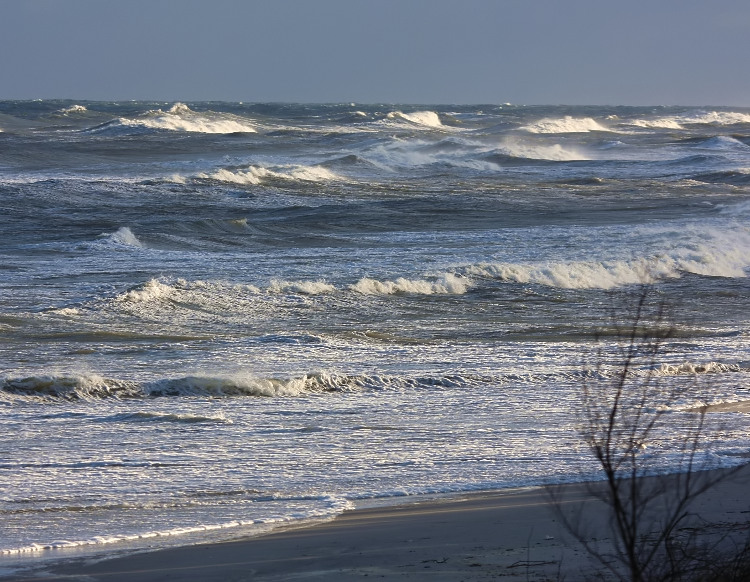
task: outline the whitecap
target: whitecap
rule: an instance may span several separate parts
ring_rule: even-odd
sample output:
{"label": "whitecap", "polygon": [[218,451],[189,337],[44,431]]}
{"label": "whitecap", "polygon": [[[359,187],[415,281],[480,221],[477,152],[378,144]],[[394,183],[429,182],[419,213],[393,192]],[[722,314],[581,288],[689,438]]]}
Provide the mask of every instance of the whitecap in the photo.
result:
{"label": "whitecap", "polygon": [[388,119],[397,120],[403,120],[415,125],[433,128],[442,128],[443,125],[438,114],[432,111],[420,111],[408,113],[404,113],[400,111],[394,111],[387,115]]}
{"label": "whitecap", "polygon": [[156,279],[152,279],[144,284],[133,288],[116,297],[117,301],[137,303],[146,302],[163,299],[170,296],[175,292],[175,288]]}
{"label": "whitecap", "polygon": [[566,116],[562,118],[546,118],[534,123],[519,128],[532,133],[546,134],[567,133],[584,133],[594,131],[614,131],[609,128],[602,125],[592,118],[575,118],[571,116]]}
{"label": "whitecap", "polygon": [[370,278],[363,278],[349,288],[353,291],[365,295],[419,294],[424,295],[447,294],[460,295],[466,293],[472,286],[471,281],[463,276],[447,273],[433,281],[420,279],[414,280],[403,278],[398,278],[394,281],[381,281]]}
{"label": "whitecap", "polygon": [[73,105],[59,110],[59,114],[60,113],[64,115],[79,113],[85,113],[89,111],[85,106],[77,104]]}
{"label": "whitecap", "polygon": [[183,103],[177,103],[166,111],[160,109],[151,111],[134,118],[128,118],[122,117],[90,129],[89,131],[115,131],[122,128],[139,129],[152,129],[216,134],[241,133],[257,133],[256,125],[250,120],[233,114],[208,111],[204,112],[196,112]]}
{"label": "whitecap", "polygon": [[468,276],[495,279],[509,282],[528,283],[568,289],[611,289],[629,285],[654,283],[665,279],[681,277],[683,272],[706,276],[733,278],[746,277],[745,271],[750,265],[750,237],[733,236],[725,238],[714,232],[712,244],[695,244],[688,247],[677,248],[662,254],[628,260],[596,261],[584,261],[528,264],[516,263],[480,263],[466,267],[464,273]]}
{"label": "whitecap", "polygon": [[322,280],[312,281],[290,281],[273,279],[268,287],[268,291],[272,293],[292,292],[310,295],[326,294],[336,291],[336,287]]}
{"label": "whitecap", "polygon": [[518,158],[557,161],[567,161],[588,160],[590,158],[574,148],[564,147],[559,144],[546,145],[544,144],[528,144],[516,141],[508,140],[495,151],[502,154]]}
{"label": "whitecap", "polygon": [[750,123],[750,114],[738,112],[720,111],[701,111],[684,117],[680,120],[686,124],[704,124],[724,126],[728,125],[745,124]]}
{"label": "whitecap", "polygon": [[741,372],[740,366],[736,364],[727,364],[713,361],[704,363],[698,363],[685,361],[679,364],[661,364],[653,373],[658,376],[673,376],[686,375],[709,374],[717,374],[735,372]]}
{"label": "whitecap", "polygon": [[143,245],[129,227],[122,227],[113,233],[103,233],[100,236],[104,238],[108,241],[119,245],[137,247],[143,247]]}
{"label": "whitecap", "polygon": [[630,121],[626,124],[647,129],[671,129],[680,130],[684,128],[676,117],[660,117],[662,118],[648,119],[638,119]]}
{"label": "whitecap", "polygon": [[256,165],[252,165],[245,169],[232,170],[221,168],[209,173],[196,174],[196,178],[243,185],[259,185],[265,181],[274,179],[281,180],[312,182],[320,182],[342,180],[340,176],[322,166],[279,166],[272,169]]}

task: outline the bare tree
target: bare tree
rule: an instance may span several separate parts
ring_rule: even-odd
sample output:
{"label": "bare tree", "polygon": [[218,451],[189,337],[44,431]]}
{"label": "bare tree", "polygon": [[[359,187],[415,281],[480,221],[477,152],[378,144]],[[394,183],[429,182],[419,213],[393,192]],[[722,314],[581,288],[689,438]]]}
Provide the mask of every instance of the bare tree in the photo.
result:
{"label": "bare tree", "polygon": [[[622,318],[613,313],[610,327],[599,334],[594,366],[589,368],[581,387],[581,436],[597,461],[604,481],[588,484],[588,493],[602,502],[608,517],[609,543],[597,542],[586,525],[563,504],[565,487],[549,488],[554,507],[566,528],[608,571],[608,577],[633,582],[695,579],[696,573],[707,566],[704,562],[719,541],[700,534],[700,517],[691,510],[696,499],[732,472],[707,471],[702,449],[708,441],[705,407],[675,414],[672,407],[689,392],[693,399],[696,382],[680,378],[665,378],[659,374],[660,360],[676,330],[664,301],[652,301],[653,291],[644,286]],[[670,474],[663,474],[665,464],[669,466]],[[616,366],[613,373],[611,362],[614,357]],[[679,415],[679,429],[673,428]]]}

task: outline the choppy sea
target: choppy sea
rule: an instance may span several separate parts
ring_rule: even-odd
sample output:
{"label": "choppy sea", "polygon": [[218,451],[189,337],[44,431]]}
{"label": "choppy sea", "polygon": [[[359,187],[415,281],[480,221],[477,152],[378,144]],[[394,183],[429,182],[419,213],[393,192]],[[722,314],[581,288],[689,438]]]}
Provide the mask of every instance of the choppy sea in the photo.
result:
{"label": "choppy sea", "polygon": [[[435,106],[29,101],[0,103],[0,567],[38,562],[42,558],[113,552],[253,534],[296,520],[331,517],[354,504],[396,501],[406,496],[534,485],[596,477],[595,467],[578,434],[580,388],[596,333],[644,281],[672,310],[679,337],[668,342],[650,374],[695,386],[672,412],[677,433],[686,410],[697,403],[750,400],[750,110],[734,108],[639,107]],[[706,452],[716,464],[733,464],[750,446],[747,414],[724,413],[720,435]],[[616,372],[618,361],[599,354],[601,370]]]}

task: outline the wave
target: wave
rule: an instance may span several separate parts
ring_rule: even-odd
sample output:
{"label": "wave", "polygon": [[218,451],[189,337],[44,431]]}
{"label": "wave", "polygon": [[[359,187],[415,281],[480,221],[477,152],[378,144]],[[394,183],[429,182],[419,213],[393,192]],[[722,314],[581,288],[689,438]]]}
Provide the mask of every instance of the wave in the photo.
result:
{"label": "wave", "polygon": [[433,281],[421,280],[410,280],[403,278],[399,278],[394,281],[380,281],[369,278],[363,278],[350,287],[351,290],[364,295],[422,294],[420,295],[449,294],[458,295],[466,293],[472,285],[470,280],[459,275],[447,273]]}
{"label": "wave", "polygon": [[[739,203],[729,204],[717,205],[717,207],[722,214],[737,216],[741,216],[745,215],[750,214],[750,199]],[[745,170],[745,175],[750,175],[750,169]]]}
{"label": "wave", "polygon": [[535,264],[499,263],[481,263],[465,267],[463,273],[469,277],[487,278],[508,282],[537,284],[567,289],[611,289],[624,286],[653,283],[670,278],[680,278],[683,272],[706,276],[737,278],[746,277],[745,270],[750,264],[750,256],[747,251],[750,246],[750,240],[726,241],[716,240],[716,247],[700,246],[690,249],[684,248],[672,250],[669,254],[664,254],[630,260],[606,261],[587,261]]}
{"label": "wave", "polygon": [[336,291],[336,287],[322,280],[314,281],[291,281],[272,279],[267,290],[272,293],[290,292],[311,295],[326,294]]}
{"label": "wave", "polygon": [[67,400],[96,400],[106,398],[137,398],[142,396],[142,392],[137,383],[110,379],[91,374],[83,375],[73,374],[71,375],[49,375],[33,376],[17,379],[5,379],[1,387],[2,391],[7,394],[36,398],[47,399],[51,398]]}
{"label": "wave", "polygon": [[144,284],[131,289],[116,297],[117,301],[137,303],[159,300],[170,296],[176,290],[173,286],[162,282],[156,279],[152,279]]}
{"label": "wave", "polygon": [[737,364],[726,364],[718,362],[697,363],[689,362],[684,362],[676,365],[672,364],[662,364],[655,370],[651,373],[658,376],[676,376],[687,375],[710,374],[719,374],[745,371]]}
{"label": "wave", "polygon": [[681,123],[675,117],[664,117],[666,118],[644,119],[638,119],[627,122],[627,125],[649,129],[672,129],[679,130],[684,129]]}
{"label": "wave", "polygon": [[133,412],[131,413],[123,413],[112,415],[101,420],[104,422],[159,422],[187,424],[207,423],[232,424],[232,421],[222,416],[208,416],[192,414],[161,413],[151,412]]}
{"label": "wave", "polygon": [[[33,543],[22,547],[8,548],[0,548],[0,555],[9,556],[16,556],[41,552],[47,550],[55,550],[141,541],[154,538],[168,538],[193,534],[200,534],[202,538],[206,533],[252,526],[262,526],[273,527],[283,524],[315,519],[329,519],[355,506],[346,499],[325,495],[299,498],[309,501],[315,501],[319,503],[304,510],[294,509],[292,513],[286,514],[275,513],[266,517],[246,519],[234,519],[230,521],[209,523],[202,523],[172,527],[173,528],[131,533],[113,533],[95,536],[88,539],[75,539]],[[103,507],[99,506],[93,508],[96,512],[105,509],[133,509],[133,505],[123,504]],[[278,496],[273,500],[284,501],[284,497]]]}
{"label": "wave", "polygon": [[750,123],[750,114],[738,112],[699,111],[686,115],[680,115],[661,117],[650,119],[637,119],[626,122],[627,125],[651,129],[671,129],[680,130],[685,129],[685,125],[702,125],[725,126]]}
{"label": "wave", "polygon": [[493,152],[487,155],[487,159],[498,161],[501,165],[504,157],[509,157],[513,159],[518,159],[558,161],[581,161],[591,159],[574,148],[566,148],[559,144],[548,145],[540,144],[527,144],[517,141],[507,140],[504,144]]}
{"label": "wave", "polygon": [[519,128],[531,133],[546,134],[571,133],[585,133],[593,131],[601,131],[610,132],[614,130],[602,125],[592,118],[575,118],[571,116],[566,116],[562,118],[546,118],[531,124]]}
{"label": "wave", "polygon": [[[342,375],[319,372],[291,378],[267,378],[245,373],[188,376],[143,382],[107,378],[93,374],[43,375],[22,378],[6,378],[0,385],[0,390],[6,397],[11,396],[38,401],[94,401],[106,399],[136,399],[178,397],[295,397],[313,394],[386,390],[398,389],[452,387],[466,384],[472,380],[457,376],[408,378],[376,375]],[[156,415],[138,412],[108,417],[104,421],[214,422],[227,422],[224,418],[165,414]]]}
{"label": "wave", "polygon": [[702,182],[711,183],[717,183],[735,185],[746,185],[750,184],[750,168],[742,169],[704,173],[691,176],[691,179]]}
{"label": "wave", "polygon": [[692,124],[715,125],[721,126],[742,124],[746,124],[750,123],[750,114],[737,112],[715,111],[701,111],[688,116],[681,117],[680,121],[685,124]]}
{"label": "wave", "polygon": [[144,246],[129,227],[120,227],[115,233],[102,233],[100,236],[100,240],[114,245],[130,247],[137,247],[141,248]]}
{"label": "wave", "polygon": [[387,119],[394,120],[405,121],[413,125],[431,128],[440,128],[444,127],[438,114],[432,111],[420,111],[409,113],[404,113],[400,111],[395,111],[387,114]]}
{"label": "wave", "polygon": [[278,167],[274,170],[264,167],[254,165],[242,170],[219,169],[213,172],[197,174],[194,178],[243,185],[256,185],[275,180],[288,181],[321,182],[342,180],[343,178],[323,166],[296,166]]}
{"label": "wave", "polygon": [[87,113],[88,109],[82,105],[75,104],[68,107],[61,109],[56,113],[67,116],[73,114],[80,114]]}
{"label": "wave", "polygon": [[243,133],[257,133],[256,126],[247,119],[233,114],[208,111],[204,112],[195,112],[183,103],[177,103],[166,111],[160,109],[149,111],[142,115],[134,118],[128,118],[122,117],[88,129],[87,132],[118,132],[132,130],[163,130],[218,134]]}
{"label": "wave", "polygon": [[701,148],[722,151],[731,151],[740,150],[744,152],[750,151],[750,146],[735,138],[728,136],[715,136],[699,143],[695,146]]}

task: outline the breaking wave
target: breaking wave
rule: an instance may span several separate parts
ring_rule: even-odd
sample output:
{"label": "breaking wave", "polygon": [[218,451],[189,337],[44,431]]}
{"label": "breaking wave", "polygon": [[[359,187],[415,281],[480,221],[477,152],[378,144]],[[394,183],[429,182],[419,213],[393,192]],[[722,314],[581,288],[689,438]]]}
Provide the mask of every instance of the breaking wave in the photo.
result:
{"label": "breaking wave", "polygon": [[690,176],[694,180],[709,183],[718,183],[734,185],[738,186],[750,184],[750,168],[706,173]]}
{"label": "breaking wave", "polygon": [[539,264],[481,263],[466,267],[463,273],[468,276],[520,283],[531,283],[567,289],[609,289],[636,284],[653,283],[670,278],[679,278],[683,272],[706,276],[738,278],[745,277],[745,270],[750,264],[746,249],[740,245],[723,249],[679,249],[667,254],[630,260],[610,261],[598,261]]}
{"label": "breaking wave", "polygon": [[101,420],[105,422],[131,422],[182,423],[186,424],[207,423],[232,424],[232,421],[222,416],[208,416],[193,414],[160,413],[154,412],[142,412],[123,413],[112,415]]}
{"label": "breaking wave", "polygon": [[405,121],[417,126],[422,126],[430,128],[442,128],[443,125],[438,114],[432,111],[420,111],[409,113],[404,113],[400,111],[395,111],[388,114],[387,118],[391,120],[396,120]]}
{"label": "breaking wave", "polygon": [[355,292],[367,295],[419,294],[425,295],[442,294],[449,294],[458,295],[466,293],[472,285],[470,280],[463,276],[446,273],[434,281],[420,280],[410,280],[403,278],[399,278],[394,281],[380,281],[369,278],[363,278],[349,288]]}
{"label": "breaking wave", "polygon": [[77,113],[79,114],[88,112],[88,110],[85,106],[77,104],[59,110],[59,113],[63,115],[75,114]]}
{"label": "breaking wave", "polygon": [[115,245],[135,247],[143,247],[143,245],[129,227],[122,227],[113,233],[103,233],[100,235],[102,240],[106,242],[115,244]]}
{"label": "breaking wave", "polygon": [[670,364],[661,364],[653,373],[659,376],[674,376],[704,374],[716,374],[738,372],[744,371],[738,364],[726,364],[718,362],[697,363],[689,362],[684,362],[676,365]]}
{"label": "breaking wave", "polygon": [[562,118],[546,118],[534,123],[519,128],[531,133],[546,134],[571,133],[585,133],[593,131],[603,131],[610,132],[614,130],[602,125],[592,118],[575,118],[571,116],[566,116]]}
{"label": "breaking wave", "polygon": [[333,181],[343,179],[338,175],[323,166],[296,166],[280,167],[273,170],[265,167],[252,165],[246,169],[240,170],[219,169],[210,173],[199,173],[195,178],[244,185],[256,185],[275,180],[317,182]]}
{"label": "breaking wave", "polygon": [[653,129],[674,129],[678,130],[685,129],[685,125],[705,125],[724,126],[750,123],[750,114],[738,112],[701,111],[686,115],[679,115],[662,117],[650,119],[638,119],[627,122],[627,124],[638,127]]}
{"label": "breaking wave", "polygon": [[512,141],[508,140],[492,154],[488,157],[493,160],[492,155],[509,156],[513,158],[534,160],[567,161],[586,160],[590,159],[589,157],[574,148],[564,147],[559,144],[548,145],[540,144],[527,144],[517,141]]}
{"label": "breaking wave", "polygon": [[151,111],[134,118],[119,118],[89,129],[90,132],[104,132],[119,131],[130,129],[149,129],[217,134],[242,133],[253,133],[257,132],[256,126],[248,120],[239,116],[227,113],[208,112],[195,112],[183,103],[177,103],[166,111],[160,109]]}
{"label": "breaking wave", "polygon": [[2,391],[8,394],[45,399],[52,398],[66,400],[94,400],[106,398],[132,398],[141,397],[143,393],[137,383],[133,382],[110,379],[95,375],[74,375],[48,375],[34,376],[17,379],[5,379],[1,385]]}
{"label": "breaking wave", "polygon": [[300,293],[310,295],[326,294],[336,291],[336,287],[324,281],[290,281],[273,279],[268,287],[268,291],[272,293],[289,292]]}
{"label": "breaking wave", "polygon": [[[308,374],[293,378],[265,378],[242,373],[222,375],[198,375],[142,382],[105,378],[94,374],[44,375],[21,378],[6,378],[0,385],[0,391],[5,397],[12,396],[36,400],[94,401],[104,399],[138,399],[168,397],[289,397],[336,392],[355,392],[371,390],[383,390],[406,389],[418,387],[453,387],[465,384],[471,380],[459,376],[406,378],[391,376],[369,375],[345,375],[321,373]],[[104,419],[110,421],[215,422],[226,422],[225,418],[187,415],[141,413],[118,414]]]}
{"label": "breaking wave", "polygon": [[734,151],[739,150],[745,152],[750,151],[750,147],[741,141],[729,136],[714,136],[696,145],[703,149],[709,149],[721,151]]}

